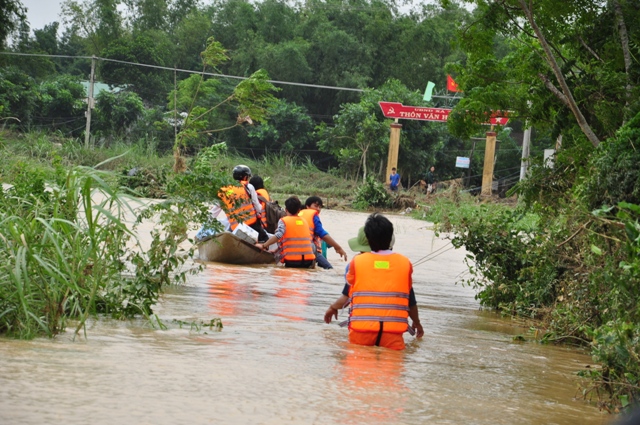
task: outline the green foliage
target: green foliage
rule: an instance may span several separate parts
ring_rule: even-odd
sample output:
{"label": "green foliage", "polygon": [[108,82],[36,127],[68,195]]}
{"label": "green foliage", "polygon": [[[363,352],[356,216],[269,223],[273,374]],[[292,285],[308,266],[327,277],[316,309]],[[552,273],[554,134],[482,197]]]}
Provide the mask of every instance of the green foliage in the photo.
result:
{"label": "green foliage", "polygon": [[[624,88],[636,78],[636,72],[625,64],[624,53],[630,55],[640,39],[640,35],[632,23],[638,20],[638,10],[628,2],[610,2],[586,5],[580,1],[566,1],[560,6],[554,2],[539,2],[534,5],[523,1],[509,0],[502,2],[475,0],[474,19],[462,25],[459,34],[458,46],[466,53],[466,61],[448,66],[466,95],[450,116],[449,124],[453,133],[463,137],[474,133],[492,110],[510,110],[513,115],[528,119],[535,128],[551,129],[553,137],[561,133],[579,131],[594,147],[602,140],[614,135],[625,119],[636,114],[639,92]],[[624,45],[617,30],[621,25],[628,31],[629,45]],[[543,49],[545,44],[550,46],[548,50]]]}
{"label": "green foliage", "polygon": [[274,107],[276,103],[276,99],[272,93],[280,91],[268,81],[269,77],[266,71],[261,69],[252,74],[249,78],[239,83],[235,88],[233,94],[233,100],[237,103],[238,117],[238,121],[251,123],[254,121],[261,123],[266,122],[270,109]]}
{"label": "green foliage", "polygon": [[248,133],[251,146],[257,148],[263,148],[268,151],[279,151],[285,153],[290,153],[310,147],[313,131],[313,123],[311,119],[307,114],[305,109],[295,104],[291,104],[283,100],[277,100],[269,112],[270,116],[268,121],[254,127],[251,127]]}
{"label": "green foliage", "polygon": [[[200,88],[203,84],[204,76],[200,78],[193,78],[191,84],[184,84],[184,89],[190,89],[192,95],[186,117],[176,138],[174,148],[178,154],[174,170],[179,171],[181,167],[179,158],[181,150],[200,141],[207,135],[229,129],[246,123],[251,124],[255,122],[262,123],[266,121],[269,109],[275,106],[276,99],[272,93],[278,91],[268,80],[268,74],[263,70],[258,70],[250,77],[240,82],[227,97],[215,102],[206,102],[206,106],[199,106]],[[226,53],[220,43],[209,37],[207,47],[202,54],[204,67],[203,73],[207,66],[216,66],[226,59]],[[234,123],[224,128],[210,128],[211,118],[218,108],[225,104],[229,105],[237,112],[237,117]],[[204,95],[213,94],[215,89],[215,85],[205,85]],[[180,98],[182,103],[185,104],[186,96],[181,93]]]}
{"label": "green foliage", "polygon": [[615,137],[603,142],[599,147],[599,152],[594,156],[589,165],[590,172],[581,191],[584,195],[588,204],[592,208],[597,208],[603,205],[615,205],[621,201],[640,204],[640,171],[638,167],[640,160],[640,154],[637,143],[640,139],[640,113],[619,130]]}
{"label": "green foliage", "polygon": [[166,198],[166,193],[165,189],[168,181],[170,170],[168,166],[162,167],[140,166],[128,169],[123,169],[118,179],[119,184],[130,189],[138,196],[149,198]]}
{"label": "green foliage", "polygon": [[0,103],[3,107],[2,117],[14,117],[18,120],[12,120],[5,123],[10,125],[20,123],[26,126],[32,123],[38,98],[37,90],[35,81],[25,73],[14,67],[9,67],[4,69],[0,69]]}
{"label": "green foliage", "polygon": [[386,189],[384,185],[373,177],[369,176],[364,183],[357,188],[353,204],[354,207],[360,209],[367,209],[371,207],[382,208],[387,208],[391,207],[393,200],[391,196]]}
{"label": "green foliage", "polygon": [[115,85],[126,85],[128,89],[133,91],[146,101],[156,104],[161,104],[171,84],[171,74],[165,71],[153,68],[130,65],[119,61],[148,64],[160,66],[171,65],[170,53],[172,49],[170,41],[165,33],[154,31],[149,31],[113,40],[101,54],[102,57],[114,60],[103,63],[101,69],[101,77]]}
{"label": "green foliage", "polygon": [[18,29],[20,25],[26,23],[26,10],[22,3],[18,0],[3,0],[0,4],[0,48],[4,48],[7,37],[14,31]]}
{"label": "green foliage", "polygon": [[606,323],[592,332],[592,356],[595,361],[602,365],[602,369],[581,370],[580,376],[590,378],[590,384],[583,389],[583,396],[592,397],[594,393],[601,399],[598,393],[600,389],[604,389],[610,394],[609,399],[601,402],[602,406],[611,411],[618,411],[620,407],[625,408],[638,402],[640,395],[640,326],[636,323],[625,322],[621,319]]}
{"label": "green foliage", "polygon": [[[129,205],[103,180],[104,174],[92,169],[76,168],[66,172],[58,169],[56,181],[45,181],[42,175],[23,168],[16,179],[16,185],[0,195],[0,259],[0,332],[24,338],[30,338],[40,334],[52,336],[64,329],[69,318],[79,320],[76,332],[83,327],[88,316],[103,313],[118,317],[130,317],[137,314],[149,315],[162,285],[168,283],[173,275],[178,279],[183,275],[175,272],[183,261],[173,245],[166,243],[165,235],[154,234],[152,244],[153,248],[148,256],[143,250],[131,251],[127,244],[133,236],[125,225],[124,217]],[[164,234],[173,227],[167,221]],[[162,250],[163,256],[153,255]]]}
{"label": "green foliage", "polygon": [[[205,212],[209,206],[205,205],[217,198],[218,193],[221,187],[225,185],[233,182],[230,173],[220,169],[216,166],[218,158],[226,152],[226,145],[222,143],[202,149],[192,162],[189,172],[176,174],[167,184],[167,191],[172,197],[172,199],[180,199],[179,203],[193,204],[194,208],[201,208]],[[200,222],[205,221],[200,219],[195,221]]]}
{"label": "green foliage", "polygon": [[96,96],[96,106],[94,114],[92,117],[92,128],[98,137],[101,136],[111,139],[124,136],[132,131],[132,127],[143,113],[144,107],[142,100],[136,93],[125,91],[115,93],[104,90]]}
{"label": "green foliage", "polygon": [[602,364],[603,368],[586,371],[582,374],[592,380],[585,388],[585,395],[597,395],[605,408],[615,409],[621,405],[638,399],[638,341],[637,330],[640,317],[640,206],[624,202],[589,213],[584,201],[595,196],[584,189],[597,190],[595,186],[581,185],[584,159],[579,156],[583,150],[581,144],[564,153],[566,157],[559,157],[554,169],[539,168],[530,180],[518,188],[524,194],[520,208],[500,207],[487,205],[473,206],[446,201],[444,205],[437,203],[430,208],[426,219],[434,220],[439,229],[453,232],[452,244],[468,251],[469,274],[463,281],[479,290],[477,296],[482,304],[505,312],[541,319],[541,326],[547,329],[542,342],[567,341],[587,344],[591,340],[594,360]]}

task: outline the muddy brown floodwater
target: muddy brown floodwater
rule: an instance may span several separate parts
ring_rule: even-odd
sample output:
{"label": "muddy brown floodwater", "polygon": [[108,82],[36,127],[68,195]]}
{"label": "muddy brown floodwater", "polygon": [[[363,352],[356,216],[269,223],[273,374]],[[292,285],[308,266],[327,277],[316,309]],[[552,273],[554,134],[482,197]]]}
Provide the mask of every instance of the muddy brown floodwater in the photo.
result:
{"label": "muddy brown floodwater", "polygon": [[[528,332],[507,319],[480,309],[471,288],[454,284],[465,271],[463,251],[451,249],[448,241],[434,236],[425,223],[403,216],[387,215],[395,225],[396,241],[394,250],[407,256],[415,263],[414,286],[426,335],[419,341],[405,333],[408,346],[404,352],[347,344],[347,330],[322,322],[324,312],[342,291],[345,264],[332,249],[328,254],[334,270],[300,271],[268,266],[245,267],[208,263],[204,272],[189,278],[187,285],[168,288],[155,311],[170,329],[157,331],[142,319],[123,322],[100,318],[88,324],[87,337],[73,340],[71,332],[49,339],[28,341],[0,340],[0,424],[490,424],[608,424],[613,419],[590,404],[574,398],[579,394],[575,373],[591,362],[588,355],[573,348],[514,341],[512,336]],[[367,214],[324,210],[321,216],[324,226],[352,257],[347,241],[365,221]],[[177,325],[181,322],[207,322],[220,317],[225,327],[220,332]],[[439,255],[420,263],[429,254]]]}

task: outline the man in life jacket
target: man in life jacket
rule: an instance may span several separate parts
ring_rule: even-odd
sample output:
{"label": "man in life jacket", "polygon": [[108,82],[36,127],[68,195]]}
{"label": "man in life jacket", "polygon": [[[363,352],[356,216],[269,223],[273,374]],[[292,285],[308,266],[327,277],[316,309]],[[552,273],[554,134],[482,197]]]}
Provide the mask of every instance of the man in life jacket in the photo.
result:
{"label": "man in life jacket", "polygon": [[322,254],[321,242],[325,241],[327,245],[334,248],[339,255],[347,262],[347,254],[341,247],[329,234],[323,227],[319,216],[323,203],[321,198],[317,196],[310,196],[305,203],[305,208],[298,214],[308,222],[310,231],[314,245],[314,251],[316,255],[316,261],[319,266],[325,269],[332,269],[332,266]]}
{"label": "man in life jacket", "polygon": [[287,215],[279,220],[277,228],[274,235],[270,237],[266,242],[255,244],[259,249],[265,249],[275,242],[280,242],[280,248],[279,261],[287,267],[302,268],[311,268],[315,266],[315,256],[312,245],[312,240],[309,232],[308,223],[302,218],[298,216],[301,206],[301,202],[298,197],[292,196],[285,201],[285,208]]}
{"label": "man in life jacket", "polygon": [[263,241],[267,240],[268,236],[261,223],[262,209],[258,199],[255,188],[249,183],[249,179],[252,175],[249,167],[245,165],[236,165],[233,170],[233,176],[234,180],[238,181],[239,185],[226,186],[221,188],[218,195],[227,207],[229,221],[231,231],[234,231],[241,221],[258,232],[258,241]]}
{"label": "man in life jacket", "polygon": [[[410,260],[404,256],[390,250],[393,237],[393,225],[387,218],[377,212],[367,218],[364,228],[365,239],[360,237],[352,244],[350,239],[351,248],[362,253],[354,257],[349,264],[346,276],[347,284],[341,296],[325,312],[324,319],[326,323],[331,323],[333,317],[338,318],[338,310],[350,303],[348,324],[349,330],[349,342],[360,345],[379,346],[397,350],[405,349],[403,333],[408,331],[420,338],[424,335],[412,286],[412,266]],[[408,318],[412,318],[412,325],[408,324]]]}
{"label": "man in life jacket", "polygon": [[259,176],[254,176],[250,178],[249,183],[253,186],[256,191],[258,198],[260,204],[262,209],[261,221],[263,229],[266,229],[268,225],[267,221],[266,206],[266,202],[272,201],[269,194],[265,188],[263,179]]}

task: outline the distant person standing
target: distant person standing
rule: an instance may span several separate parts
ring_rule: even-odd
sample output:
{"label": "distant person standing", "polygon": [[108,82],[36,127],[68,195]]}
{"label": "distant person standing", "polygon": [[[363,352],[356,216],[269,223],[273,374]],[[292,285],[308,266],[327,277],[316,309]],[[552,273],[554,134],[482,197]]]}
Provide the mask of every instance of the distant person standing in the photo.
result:
{"label": "distant person standing", "polygon": [[437,181],[437,177],[435,173],[435,167],[431,166],[428,172],[427,172],[425,180],[427,185],[427,194],[435,193],[436,189]]}
{"label": "distant person standing", "polygon": [[396,171],[396,167],[392,168],[392,171],[389,178],[390,183],[389,186],[391,191],[396,192],[397,192],[399,187],[401,177]]}

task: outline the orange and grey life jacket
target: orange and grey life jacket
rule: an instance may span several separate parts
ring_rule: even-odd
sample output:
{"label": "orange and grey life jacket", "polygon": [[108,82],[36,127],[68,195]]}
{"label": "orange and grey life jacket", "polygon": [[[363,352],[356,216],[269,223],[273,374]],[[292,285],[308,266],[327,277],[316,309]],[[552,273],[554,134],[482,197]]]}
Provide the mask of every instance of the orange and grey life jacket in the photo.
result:
{"label": "orange and grey life jacket", "polygon": [[285,232],[283,236],[280,240],[281,258],[281,262],[290,261],[295,261],[316,260],[313,251],[311,239],[309,235],[307,222],[303,218],[296,216],[286,216],[281,218],[285,225]]}
{"label": "orange and grey life jacket", "polygon": [[387,255],[372,253],[364,253],[354,257],[353,262],[355,277],[355,282],[351,287],[349,296],[351,302],[349,322],[349,329],[361,332],[376,332],[403,333],[408,330],[409,296],[411,288],[411,273],[412,267],[410,261],[401,254],[394,253]]}
{"label": "orange and grey life jacket", "polygon": [[[261,204],[263,213],[261,217],[262,224],[263,228],[267,228],[268,222],[267,224],[266,206],[266,202],[264,202],[259,198],[260,204]],[[256,189],[256,192],[258,196],[263,198],[268,202],[270,201],[270,197],[266,189],[262,188],[264,189]]]}
{"label": "orange and grey life jacket", "polygon": [[298,215],[304,218],[307,222],[309,227],[309,231],[313,242],[316,246],[319,251],[321,248],[321,239],[314,234],[315,226],[314,221],[314,217],[318,215],[319,213],[317,210],[309,208],[300,211]]}
{"label": "orange and grey life jacket", "polygon": [[220,199],[224,202],[229,212],[228,216],[232,232],[238,226],[239,222],[243,222],[248,225],[254,224],[256,222],[257,218],[256,212],[251,199],[243,182],[243,186],[226,186],[220,189],[219,195]]}

